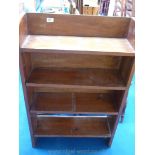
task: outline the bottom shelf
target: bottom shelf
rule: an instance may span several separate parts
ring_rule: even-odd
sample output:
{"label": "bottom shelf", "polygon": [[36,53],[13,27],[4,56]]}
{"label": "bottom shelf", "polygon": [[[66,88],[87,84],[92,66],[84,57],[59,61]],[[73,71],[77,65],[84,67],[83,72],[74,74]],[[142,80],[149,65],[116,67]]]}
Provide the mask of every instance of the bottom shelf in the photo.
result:
{"label": "bottom shelf", "polygon": [[34,137],[59,137],[57,136],[66,137],[109,137],[111,136],[109,127],[108,120],[106,117],[82,117],[78,116],[80,117],[37,117],[37,122],[36,129],[34,133]]}

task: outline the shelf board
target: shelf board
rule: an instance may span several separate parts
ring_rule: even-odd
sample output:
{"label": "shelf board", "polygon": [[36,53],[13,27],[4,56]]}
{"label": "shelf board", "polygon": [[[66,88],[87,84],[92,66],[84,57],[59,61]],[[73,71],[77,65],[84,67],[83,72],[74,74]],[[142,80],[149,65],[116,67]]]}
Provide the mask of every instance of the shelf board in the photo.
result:
{"label": "shelf board", "polygon": [[52,68],[54,69],[44,68],[35,68],[37,69],[33,69],[31,73],[29,78],[26,83],[26,86],[41,87],[50,87],[64,89],[62,88],[79,89],[87,89],[88,91],[91,90],[106,90],[104,89],[113,90],[124,90],[126,89],[125,84],[123,80],[117,70],[107,69],[60,69]]}
{"label": "shelf board", "polygon": [[113,94],[109,93],[102,94],[90,93],[48,93],[38,92],[40,93],[36,93],[34,99],[30,112],[32,113],[39,114],[56,114],[60,113],[71,114],[104,114],[117,115],[118,113],[117,109],[115,106]]}
{"label": "shelf board", "polygon": [[112,93],[105,93],[101,94],[91,93],[79,93],[75,95],[76,101],[76,103],[75,108],[77,113],[91,113],[95,114],[93,113],[100,114],[101,112],[101,114],[105,113],[103,114],[117,115],[118,113],[117,108],[115,106],[115,102],[116,102],[114,97]]}
{"label": "shelf board", "polygon": [[59,137],[57,136],[66,137],[109,137],[111,136],[108,124],[108,122],[107,118],[96,118],[90,117],[92,118],[84,117],[37,117],[37,126],[35,130],[34,135],[36,137]]}
{"label": "shelf board", "polygon": [[32,98],[34,99],[33,103],[31,107],[31,113],[38,113],[36,114],[43,113],[70,113],[72,110],[72,95],[69,93],[35,93],[34,97]]}
{"label": "shelf board", "polygon": [[87,37],[67,36],[56,36],[38,35],[28,35],[24,41],[21,48],[28,52],[29,50],[32,51],[36,49],[39,50],[46,50],[50,52],[55,51],[62,51],[66,52],[73,51],[71,52],[77,51],[81,53],[81,54],[84,53],[89,52],[89,54],[96,52],[100,54],[114,54],[114,53],[122,55],[134,55],[134,50],[127,39],[123,38],[112,38],[92,37]]}

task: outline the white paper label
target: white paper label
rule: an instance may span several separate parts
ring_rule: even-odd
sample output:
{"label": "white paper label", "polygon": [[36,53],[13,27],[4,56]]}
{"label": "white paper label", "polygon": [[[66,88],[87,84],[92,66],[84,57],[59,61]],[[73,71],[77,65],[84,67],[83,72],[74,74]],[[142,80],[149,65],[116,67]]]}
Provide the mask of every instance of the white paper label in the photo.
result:
{"label": "white paper label", "polygon": [[45,20],[49,23],[54,22],[54,18],[48,18]]}

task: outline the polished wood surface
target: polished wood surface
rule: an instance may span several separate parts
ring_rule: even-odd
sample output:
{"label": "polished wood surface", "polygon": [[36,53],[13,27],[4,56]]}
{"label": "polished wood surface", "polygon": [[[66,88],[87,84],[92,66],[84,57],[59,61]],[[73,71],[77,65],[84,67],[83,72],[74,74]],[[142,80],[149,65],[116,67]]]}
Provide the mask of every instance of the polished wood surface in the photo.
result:
{"label": "polished wood surface", "polygon": [[45,52],[37,53],[34,52],[28,53],[26,51],[25,55],[31,55],[31,64],[33,68],[38,68],[42,67],[47,68],[93,68],[112,69],[118,69],[120,68],[120,64],[123,58],[124,57],[118,56],[113,56],[99,55],[93,54],[95,55],[85,54],[66,53],[62,53],[60,54],[59,52],[53,53],[43,53]]}
{"label": "polished wood surface", "polygon": [[51,84],[53,85],[45,84],[31,84],[29,85],[28,83],[27,88],[33,88],[35,92],[61,92],[76,93],[104,93],[108,91],[118,90],[122,90],[122,91],[126,89],[126,87],[121,88],[111,87],[106,87],[90,86],[86,86],[70,85],[69,86],[63,85],[57,85],[57,84],[55,85]]}
{"label": "polished wood surface", "polygon": [[116,107],[115,102],[114,93],[105,93],[101,94],[91,93],[77,93],[79,94],[75,94],[76,107],[75,108],[76,111],[82,113],[96,113],[113,114],[117,115],[118,112]]}
{"label": "polished wood surface", "polygon": [[21,57],[23,66],[24,68],[23,73],[24,71],[24,83],[25,83],[29,76],[32,69],[31,56],[31,54],[27,53],[29,54],[22,53],[20,52]]}
{"label": "polished wood surface", "polygon": [[35,68],[31,73],[29,78],[26,83],[27,86],[40,86],[57,87],[61,88],[66,87],[81,87],[81,89],[87,87],[91,89],[108,89],[121,90],[125,89],[125,84],[118,71],[119,70],[105,69],[72,69],[50,68],[52,69],[46,68]]}
{"label": "polished wood surface", "polygon": [[97,118],[89,117],[91,118],[79,117],[37,117],[37,127],[34,136],[37,137],[59,137],[57,136],[66,137],[66,136],[69,137],[110,137],[110,132],[108,126],[107,118]]}
{"label": "polished wood surface", "polygon": [[25,14],[23,14],[23,18],[22,16],[19,24],[19,46],[21,47],[23,43],[23,42],[27,36],[28,32],[27,23],[27,15]]}
{"label": "polished wood surface", "polygon": [[[120,117],[126,104],[127,95],[128,91],[134,71],[134,36],[134,20],[130,18],[120,17],[81,16],[67,15],[43,14],[27,13],[22,17],[19,27],[19,33],[20,69],[27,113],[32,141],[32,145],[35,146],[37,137],[52,137],[56,136],[67,137],[108,137],[108,145],[111,146],[118,123]],[[47,22],[47,18],[53,18],[53,22]],[[105,117],[101,117],[102,113]],[[69,118],[65,116],[69,114]]]}
{"label": "polished wood surface", "polygon": [[132,17],[129,25],[129,29],[128,33],[127,38],[133,48],[135,49],[135,21],[134,16],[133,19]]}
{"label": "polished wood surface", "polygon": [[115,106],[117,106],[115,102],[114,92],[98,93],[60,93],[62,92],[57,93],[41,92],[37,92],[39,93],[35,93],[33,103],[31,107],[31,113],[42,114],[42,113],[53,114],[61,113],[80,114],[106,114],[117,115],[118,111],[116,110],[119,109]]}
{"label": "polished wood surface", "polygon": [[22,46],[22,48],[29,49],[43,49],[58,50],[75,51],[73,50],[84,52],[82,51],[87,51],[108,52],[129,53],[133,53],[134,51],[127,39],[121,38],[108,38],[90,37],[84,37],[66,36],[53,36],[35,35],[28,35],[24,42]]}
{"label": "polished wood surface", "polygon": [[[82,36],[91,37],[101,37],[124,38],[127,36],[130,19],[130,18],[123,17],[125,18],[117,17],[119,18],[113,17],[96,16],[72,15],[60,15],[52,14],[32,13],[27,13],[28,29],[28,33],[31,35],[48,35],[69,36],[77,36],[84,37]],[[46,22],[47,18],[54,18],[54,22],[50,23]]]}
{"label": "polished wood surface", "polygon": [[31,112],[34,113],[62,113],[71,112],[72,110],[72,94],[70,93],[43,93],[39,92],[41,93],[34,93],[36,94],[32,97],[34,97],[33,104],[31,107]]}

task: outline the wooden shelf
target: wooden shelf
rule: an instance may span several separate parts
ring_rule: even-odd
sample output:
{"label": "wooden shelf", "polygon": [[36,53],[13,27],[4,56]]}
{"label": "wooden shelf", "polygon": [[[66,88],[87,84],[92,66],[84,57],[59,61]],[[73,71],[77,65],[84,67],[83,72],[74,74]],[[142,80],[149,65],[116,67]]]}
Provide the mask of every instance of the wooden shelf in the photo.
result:
{"label": "wooden shelf", "polygon": [[57,136],[66,137],[109,137],[111,136],[108,124],[108,122],[107,118],[98,118],[92,117],[88,118],[84,117],[37,117],[37,125],[34,134],[35,137],[59,137]]}
{"label": "wooden shelf", "polygon": [[100,52],[100,54],[105,54],[105,52],[110,54],[111,53],[121,54],[128,55],[134,55],[134,50],[127,39],[123,38],[113,38],[93,37],[87,37],[67,36],[56,36],[36,35],[28,35],[24,41],[22,45],[22,49],[27,49],[24,51],[28,52],[29,50],[32,51],[35,49],[39,50],[39,49],[43,50],[58,51],[67,51],[65,52],[74,51],[78,51],[78,54],[81,50],[81,53],[89,52]]}
{"label": "wooden shelf", "polygon": [[62,113],[81,114],[106,114],[117,115],[118,113],[116,106],[116,102],[114,98],[114,94],[110,93],[101,94],[95,93],[45,93],[39,92],[34,95],[34,99],[33,103],[31,107],[31,113],[40,114],[45,114]]}
{"label": "wooden shelf", "polygon": [[[107,145],[111,146],[118,123],[119,120],[125,110],[127,95],[130,84],[134,72],[135,52],[134,54],[135,40],[135,36],[134,19],[125,17],[82,16],[33,13],[26,13],[21,19],[19,27],[19,56],[20,70],[28,119],[32,144],[35,148],[38,137],[107,137]],[[50,18],[53,22],[48,22]]]}
{"label": "wooden shelf", "polygon": [[42,86],[47,87],[68,88],[72,88],[91,89],[89,90],[96,89],[101,89],[124,90],[126,89],[125,84],[123,80],[117,70],[107,69],[57,69],[41,68],[37,68],[32,71],[30,76],[26,84],[28,86],[33,86],[37,87]]}
{"label": "wooden shelf", "polygon": [[72,95],[69,93],[35,93],[34,98],[32,99],[34,99],[31,109],[31,113],[38,113],[36,114],[43,113],[64,113],[62,112],[68,113],[72,111]]}
{"label": "wooden shelf", "polygon": [[76,105],[75,105],[76,107],[75,108],[77,113],[96,113],[100,114],[98,113],[106,114],[117,115],[118,113],[116,106],[116,101],[114,95],[115,94],[109,93],[98,94],[94,93],[79,93],[75,95],[76,101]]}

